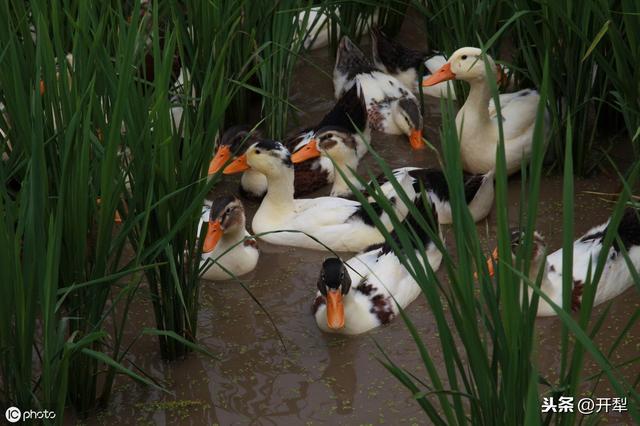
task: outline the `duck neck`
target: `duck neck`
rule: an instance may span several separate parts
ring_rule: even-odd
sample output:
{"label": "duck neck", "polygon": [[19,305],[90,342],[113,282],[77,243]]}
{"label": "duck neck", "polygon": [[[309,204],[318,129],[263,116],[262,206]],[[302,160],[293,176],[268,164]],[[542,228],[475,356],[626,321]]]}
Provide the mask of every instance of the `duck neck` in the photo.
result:
{"label": "duck neck", "polygon": [[356,156],[354,154],[353,158],[337,160],[335,162],[336,167],[334,181],[331,192],[331,196],[339,196],[352,193],[352,191],[343,176],[338,169],[339,168],[353,185],[360,189],[362,186],[358,180],[355,171],[357,168],[359,162]]}
{"label": "duck neck", "polygon": [[294,171],[292,167],[287,167],[278,173],[267,175],[267,193],[260,207],[267,206],[280,210],[293,211],[294,203]]}
{"label": "duck neck", "polygon": [[242,226],[235,226],[231,229],[226,230],[223,235],[220,242],[219,246],[228,248],[228,247],[233,245],[244,238],[245,234],[245,226],[243,222]]}
{"label": "duck neck", "polygon": [[490,125],[491,121],[488,108],[491,97],[491,92],[489,86],[484,78],[478,78],[468,81],[470,85],[470,91],[467,100],[457,115],[458,127],[461,124],[464,117],[463,129],[472,128],[468,130],[475,132],[478,126]]}

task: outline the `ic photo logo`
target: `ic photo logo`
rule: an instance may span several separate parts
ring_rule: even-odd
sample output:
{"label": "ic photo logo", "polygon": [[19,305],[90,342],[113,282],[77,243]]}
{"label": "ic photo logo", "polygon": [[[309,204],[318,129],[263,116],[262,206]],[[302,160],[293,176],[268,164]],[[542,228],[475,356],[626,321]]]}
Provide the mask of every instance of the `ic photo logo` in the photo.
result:
{"label": "ic photo logo", "polygon": [[21,420],[22,414],[20,409],[16,407],[9,407],[5,412],[5,416],[7,421],[11,423],[15,423]]}
{"label": "ic photo logo", "polygon": [[32,420],[51,419],[55,419],[56,415],[55,411],[43,410],[36,411],[34,410],[30,410],[22,412],[19,408],[15,407],[8,407],[5,412],[5,417],[8,422],[12,423],[16,423],[20,421]]}

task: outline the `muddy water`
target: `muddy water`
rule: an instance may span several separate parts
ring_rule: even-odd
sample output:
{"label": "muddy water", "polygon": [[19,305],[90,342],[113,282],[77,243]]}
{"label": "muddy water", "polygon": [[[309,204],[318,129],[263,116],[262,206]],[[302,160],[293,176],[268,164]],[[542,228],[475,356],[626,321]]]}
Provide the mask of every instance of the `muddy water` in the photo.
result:
{"label": "muddy water", "polygon": [[[426,418],[409,394],[376,360],[382,355],[375,345],[376,341],[397,364],[408,368],[418,377],[427,377],[416,349],[402,321],[396,320],[387,326],[358,337],[344,337],[320,333],[311,314],[319,266],[326,253],[260,243],[261,256],[256,270],[244,278],[244,282],[270,315],[270,319],[241,287],[233,282],[203,283],[198,335],[200,343],[220,357],[217,361],[195,354],[182,361],[169,364],[160,361],[156,340],[144,337],[136,343],[129,359],[171,390],[172,396],[122,379],[114,390],[114,398],[106,411],[86,421],[93,424],[426,424]],[[302,126],[316,123],[333,104],[333,89],[330,78],[309,65],[303,63],[297,73],[291,101],[306,112],[297,118]],[[576,235],[603,221],[609,216],[611,203],[583,191],[615,192],[618,188],[617,181],[605,173],[593,179],[576,181]],[[561,177],[549,176],[542,181],[538,226],[552,250],[561,245]],[[437,165],[436,157],[429,151],[413,152],[404,138],[374,134],[373,145],[393,167]],[[597,342],[606,353],[628,319],[640,306],[638,292],[632,289],[614,300]],[[559,353],[560,321],[553,319],[539,319],[539,369],[553,381],[560,364]],[[425,300],[419,297],[407,311],[432,351],[437,367],[442,367],[435,323]],[[614,365],[637,355],[640,345],[640,330],[634,328],[612,357]],[[153,326],[153,315],[149,301],[141,298],[133,315],[130,340],[141,326]],[[439,125],[438,101],[427,99],[426,137],[438,146],[437,129]],[[516,224],[521,181],[517,176],[509,181],[509,215]],[[488,249],[494,245],[495,211],[477,226]],[[310,57],[314,63],[330,74],[333,62],[324,52],[316,52]],[[639,371],[637,363],[619,370],[629,380],[634,380]],[[595,394],[602,397],[615,395],[604,379]],[[611,424],[631,424],[627,417],[609,416]],[[220,191],[233,192],[237,187],[236,181],[230,179]],[[405,40],[421,39],[406,28],[402,35]],[[362,171],[374,166],[369,158],[363,162]],[[597,371],[588,359],[584,371]],[[258,205],[247,203],[248,210],[253,213]],[[598,307],[593,315],[598,315],[604,308]]]}

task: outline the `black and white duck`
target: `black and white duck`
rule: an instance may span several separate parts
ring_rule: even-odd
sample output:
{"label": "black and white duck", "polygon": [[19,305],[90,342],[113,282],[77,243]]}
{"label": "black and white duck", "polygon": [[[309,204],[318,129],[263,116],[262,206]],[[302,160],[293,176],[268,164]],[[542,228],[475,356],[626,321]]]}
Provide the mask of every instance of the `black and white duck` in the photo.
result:
{"label": "black and white duck", "polygon": [[336,62],[333,73],[334,88],[336,98],[340,97],[343,93],[351,88],[354,84],[359,83],[363,93],[368,115],[370,128],[388,134],[405,134],[409,139],[411,146],[415,149],[420,149],[425,147],[422,139],[423,119],[418,100],[410,90],[396,78],[378,70],[356,45],[346,36],[341,39],[337,54]]}
{"label": "black and white duck", "polygon": [[[626,250],[631,264],[635,271],[640,272],[640,209],[626,208],[616,233],[623,245],[619,245],[617,238],[609,249],[594,299],[594,306],[605,302],[619,295],[634,284],[633,277],[622,251],[622,246]],[[589,230],[573,243],[572,287],[570,300],[572,310],[580,310],[583,292],[589,273],[593,274],[603,247],[603,240],[610,224],[610,220]],[[563,266],[563,253],[562,248],[545,257],[547,247],[541,233],[535,232],[533,251],[531,255],[530,280],[535,283],[539,269],[544,268],[540,289],[558,306],[563,307],[563,286],[562,282]],[[553,316],[557,313],[544,299],[539,298],[537,316]],[[513,230],[511,234],[512,256],[516,253],[522,241],[522,230]],[[494,263],[499,256],[496,248],[488,262],[489,271],[492,276],[494,272]],[[529,296],[531,297],[533,290],[528,286]]]}
{"label": "black and white duck", "polygon": [[[398,315],[398,305],[404,309],[420,294],[421,288],[412,275],[403,265],[389,243],[367,249],[344,263],[338,258],[330,258],[324,261],[317,284],[318,290],[312,308],[318,327],[326,332],[354,335],[362,333],[388,323]],[[443,256],[429,236],[428,232],[419,225],[413,216],[406,218],[405,223],[414,230],[425,250],[415,248],[417,258],[424,264],[425,260],[435,272],[439,267]],[[426,213],[422,200],[416,204],[420,213],[424,217],[434,233],[439,233],[438,226]],[[437,221],[437,214],[434,208],[431,217]],[[395,231],[390,236],[397,241],[397,235]]]}

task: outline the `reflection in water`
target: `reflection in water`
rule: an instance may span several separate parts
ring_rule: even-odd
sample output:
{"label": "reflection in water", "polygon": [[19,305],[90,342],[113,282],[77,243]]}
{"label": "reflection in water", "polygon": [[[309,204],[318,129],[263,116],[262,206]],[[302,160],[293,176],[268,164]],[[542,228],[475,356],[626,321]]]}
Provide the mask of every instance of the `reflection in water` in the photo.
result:
{"label": "reflection in water", "polygon": [[341,336],[332,338],[339,339],[328,352],[328,363],[322,375],[322,380],[329,384],[329,386],[334,395],[337,406],[337,414],[351,414],[353,410],[353,405],[356,393],[357,383],[357,377],[354,363],[357,358],[358,346],[357,342],[359,338],[352,338]]}

